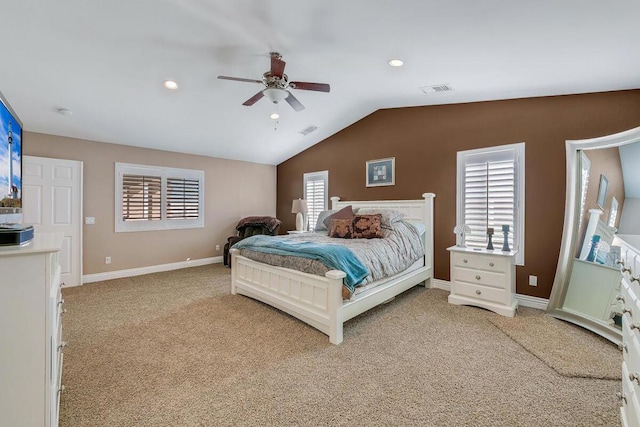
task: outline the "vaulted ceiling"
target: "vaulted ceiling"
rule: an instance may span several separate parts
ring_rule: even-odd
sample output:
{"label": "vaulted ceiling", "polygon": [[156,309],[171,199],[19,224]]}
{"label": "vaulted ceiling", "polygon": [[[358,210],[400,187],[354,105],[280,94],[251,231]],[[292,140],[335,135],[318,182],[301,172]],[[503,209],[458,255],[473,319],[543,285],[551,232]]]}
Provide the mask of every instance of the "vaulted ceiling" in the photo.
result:
{"label": "vaulted ceiling", "polygon": [[[349,0],[316,2],[287,0],[133,0],[129,1],[85,0],[2,0],[0,88],[24,123],[25,130],[93,140],[271,164],[277,164],[346,127],[377,109],[640,88],[640,24],[640,2],[633,0],[482,0]],[[216,79],[219,74],[260,80],[269,67],[270,51],[281,52],[290,80],[330,83],[330,93],[291,89],[306,109],[296,113],[286,102],[276,106],[265,97],[250,107],[241,104],[263,88],[260,84]],[[426,94],[421,88],[436,85],[448,85],[453,91]],[[174,91],[166,90],[161,83],[172,78],[180,87]],[[401,58],[405,66],[390,67],[387,60]],[[311,126],[318,128],[306,136],[299,132]],[[280,117],[277,122],[268,117],[277,108]],[[61,109],[71,110],[72,115],[59,114]]]}

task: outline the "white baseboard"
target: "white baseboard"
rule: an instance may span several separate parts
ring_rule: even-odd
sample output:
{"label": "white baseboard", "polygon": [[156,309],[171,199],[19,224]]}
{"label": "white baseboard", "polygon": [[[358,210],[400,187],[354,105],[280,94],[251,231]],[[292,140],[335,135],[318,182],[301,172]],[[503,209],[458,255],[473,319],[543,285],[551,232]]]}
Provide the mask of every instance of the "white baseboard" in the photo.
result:
{"label": "white baseboard", "polygon": [[[535,297],[521,294],[516,294],[516,298],[519,306],[528,307],[542,310],[546,310],[549,300],[544,298]],[[439,279],[434,278],[432,281],[432,287],[435,288],[445,290],[450,292],[451,286],[450,281]]]}
{"label": "white baseboard", "polygon": [[194,260],[184,261],[159,265],[150,266],[130,269],[83,275],[82,280],[82,284],[108,280],[130,277],[152,273],[160,272],[205,265],[217,263],[221,263],[223,259],[222,255],[216,257],[212,257]]}
{"label": "white baseboard", "polygon": [[450,292],[450,282],[445,280],[437,279],[433,278],[432,281],[432,287],[435,288],[444,290]]}

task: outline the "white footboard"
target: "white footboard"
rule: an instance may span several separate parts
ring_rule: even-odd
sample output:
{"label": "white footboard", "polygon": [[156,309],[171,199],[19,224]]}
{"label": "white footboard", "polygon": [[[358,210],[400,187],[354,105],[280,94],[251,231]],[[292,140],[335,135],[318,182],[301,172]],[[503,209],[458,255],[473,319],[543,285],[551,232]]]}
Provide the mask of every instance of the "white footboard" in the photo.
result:
{"label": "white footboard", "polygon": [[343,341],[342,288],[342,282],[346,274],[341,271],[334,270],[327,272],[324,277],[260,263],[241,256],[237,249],[231,249],[232,263],[232,281],[231,292],[248,296],[286,312],[328,335],[331,343],[338,344]]}

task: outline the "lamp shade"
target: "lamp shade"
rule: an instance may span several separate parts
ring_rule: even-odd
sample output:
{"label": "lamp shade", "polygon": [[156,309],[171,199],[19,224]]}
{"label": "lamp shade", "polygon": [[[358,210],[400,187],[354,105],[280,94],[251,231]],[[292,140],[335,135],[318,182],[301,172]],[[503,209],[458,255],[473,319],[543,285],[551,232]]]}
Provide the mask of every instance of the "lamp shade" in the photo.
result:
{"label": "lamp shade", "polygon": [[292,205],[292,213],[307,213],[307,204],[306,200],[302,199],[294,199]]}

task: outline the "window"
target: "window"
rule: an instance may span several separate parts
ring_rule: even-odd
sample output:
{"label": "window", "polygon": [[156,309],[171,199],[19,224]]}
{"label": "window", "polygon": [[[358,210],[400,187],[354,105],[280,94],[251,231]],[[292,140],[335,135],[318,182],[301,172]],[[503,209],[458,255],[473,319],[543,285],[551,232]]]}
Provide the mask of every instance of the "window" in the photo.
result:
{"label": "window", "polygon": [[116,211],[115,232],[142,231],[187,228],[204,228],[204,171],[147,166],[122,163],[115,163]]}
{"label": "window", "polygon": [[488,242],[487,228],[494,228],[493,243],[497,251],[503,247],[504,239],[501,226],[509,225],[510,232],[508,238],[510,248],[517,250],[516,264],[524,265],[524,152],[525,143],[508,145],[458,152],[457,163],[458,176],[457,183],[457,224],[467,224],[472,231],[465,236],[465,245],[474,248],[486,248]]}
{"label": "window", "polygon": [[328,171],[320,171],[322,172],[305,173],[303,179],[304,198],[307,202],[307,210],[308,226],[310,229],[314,229],[316,225],[318,217],[321,211],[328,209]]}

